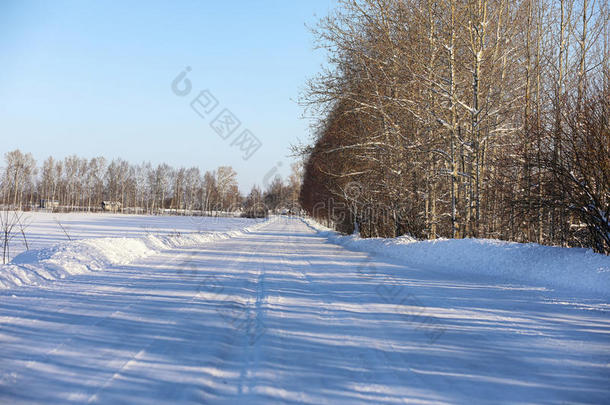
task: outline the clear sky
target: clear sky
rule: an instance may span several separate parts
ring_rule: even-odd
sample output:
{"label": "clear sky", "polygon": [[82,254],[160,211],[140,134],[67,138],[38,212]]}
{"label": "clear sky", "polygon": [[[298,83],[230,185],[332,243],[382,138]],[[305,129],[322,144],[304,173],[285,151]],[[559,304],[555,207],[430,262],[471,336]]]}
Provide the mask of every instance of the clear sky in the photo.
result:
{"label": "clear sky", "polygon": [[[131,1],[47,1],[0,0],[0,153],[16,149],[32,153],[39,163],[49,155],[59,158],[74,154],[84,157],[103,156],[109,159],[121,157],[133,163],[150,160],[153,164],[166,162],[174,166],[197,166],[204,170],[230,164],[238,171],[242,192],[254,184],[262,185],[264,176],[281,161],[280,173],[285,176],[290,170],[289,146],[299,139],[307,141],[309,122],[300,118],[302,112],[296,101],[307,79],[318,72],[325,59],[324,51],[314,50],[313,38],[305,25],[312,26],[337,5],[335,0]],[[262,142],[261,148],[247,161],[231,138],[224,140],[210,127],[210,123],[226,107],[243,123],[234,135],[247,128]],[[220,102],[210,116],[202,118],[191,109],[190,102],[205,88]],[[193,70],[187,76],[193,88],[189,95],[180,98],[171,91],[172,80],[188,66]]]}

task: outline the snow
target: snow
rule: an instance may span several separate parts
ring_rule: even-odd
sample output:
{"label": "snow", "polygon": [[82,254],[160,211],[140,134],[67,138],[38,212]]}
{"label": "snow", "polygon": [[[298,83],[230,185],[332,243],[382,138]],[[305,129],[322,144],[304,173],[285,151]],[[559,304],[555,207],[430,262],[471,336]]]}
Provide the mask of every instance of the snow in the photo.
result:
{"label": "snow", "polygon": [[[20,253],[7,265],[0,265],[0,289],[26,285],[38,285],[72,275],[85,274],[94,271],[100,271],[111,266],[128,264],[132,261],[157,254],[164,250],[181,246],[192,246],[237,235],[257,227],[257,221],[249,219],[202,217],[135,216],[117,215],[83,214],[53,215],[38,213],[33,215],[32,221],[26,232],[31,250]],[[98,237],[107,234],[129,235],[131,237]],[[57,242],[68,238],[61,227],[65,229],[72,240],[67,242]],[[14,244],[19,248],[25,249],[24,245]],[[57,219],[63,225],[58,226]]]}
{"label": "snow", "polygon": [[297,219],[275,218],[247,232],[235,232],[233,236],[195,245],[180,243],[153,255],[45,284],[0,290],[0,404],[86,403],[175,404],[368,404],[427,403],[607,403],[610,396],[610,302],[576,290],[543,288],[527,281],[507,282],[487,274],[441,271],[337,244]]}
{"label": "snow", "polygon": [[546,288],[579,291],[610,298],[610,256],[594,253],[591,249],[552,247],[531,243],[526,244],[487,239],[443,239],[419,241],[407,236],[395,238],[376,238],[364,239],[354,235],[341,235],[310,219],[305,219],[308,225],[333,242],[354,250],[363,251],[390,258],[399,259],[402,264],[452,273],[486,275],[503,282],[527,282]]}
{"label": "snow", "polygon": [[[26,235],[30,249],[39,249],[52,246],[64,241],[88,238],[117,237],[139,237],[151,234],[157,235],[178,234],[193,232],[221,232],[239,229],[256,222],[256,220],[246,218],[190,216],[179,216],[127,215],[103,213],[65,213],[27,212],[23,215],[24,222],[30,225],[26,228]],[[10,245],[11,258],[26,250],[25,244],[21,235],[16,233]]]}

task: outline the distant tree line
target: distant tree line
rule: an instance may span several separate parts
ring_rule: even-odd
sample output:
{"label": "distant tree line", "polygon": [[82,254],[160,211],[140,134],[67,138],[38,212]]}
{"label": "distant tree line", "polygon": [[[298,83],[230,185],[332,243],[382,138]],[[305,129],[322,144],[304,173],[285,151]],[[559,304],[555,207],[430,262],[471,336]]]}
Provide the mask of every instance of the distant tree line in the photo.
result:
{"label": "distant tree line", "polygon": [[559,245],[592,247],[599,252],[610,253],[610,137],[608,126],[610,96],[609,57],[610,36],[608,3],[603,1],[541,0],[342,0],[337,11],[321,21],[315,33],[320,46],[328,51],[330,66],[310,82],[302,100],[308,113],[318,118],[312,145],[298,148],[306,160],[300,201],[305,211],[344,232],[358,230],[363,237],[411,235],[421,238],[453,237],[481,237]]}
{"label": "distant tree line", "polygon": [[300,188],[299,165],[294,165],[292,174],[286,183],[277,175],[263,191],[255,186],[249,196],[260,194],[256,207],[250,206],[252,200],[241,196],[237,181],[237,173],[229,166],[220,166],[216,170],[202,172],[198,167],[176,168],[164,163],[154,166],[149,163],[132,164],[122,159],[106,160],[103,156],[89,159],[71,155],[60,161],[49,156],[39,167],[31,154],[15,150],[5,154],[0,183],[0,202],[6,209],[25,210],[42,207],[60,211],[100,211],[103,202],[111,203],[114,211],[125,213],[144,213],[148,214],[167,213],[206,215],[221,212],[240,212],[263,216],[270,210],[294,209],[297,203]]}

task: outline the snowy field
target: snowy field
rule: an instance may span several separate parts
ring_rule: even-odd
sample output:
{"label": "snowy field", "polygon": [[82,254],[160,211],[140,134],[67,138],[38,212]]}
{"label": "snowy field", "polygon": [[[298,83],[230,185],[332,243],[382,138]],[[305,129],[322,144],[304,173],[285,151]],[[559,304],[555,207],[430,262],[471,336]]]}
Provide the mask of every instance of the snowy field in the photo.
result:
{"label": "snowy field", "polygon": [[174,216],[119,215],[74,213],[68,214],[34,213],[25,213],[22,220],[27,225],[24,232],[30,251],[26,251],[25,240],[20,232],[15,231],[9,246],[10,262],[6,265],[0,265],[0,289],[24,285],[40,285],[59,278],[101,270],[109,266],[128,263],[134,260],[153,255],[171,247],[198,244],[216,239],[230,237],[232,233],[257,224],[262,220],[237,218]]}
{"label": "snowy field", "polygon": [[[23,216],[24,222],[29,224],[26,229],[26,235],[30,249],[38,249],[52,246],[58,243],[68,241],[68,237],[74,240],[89,238],[114,237],[139,237],[151,234],[160,235],[195,232],[221,232],[239,229],[252,224],[255,220],[243,218],[230,218],[214,217],[129,215],[98,213],[60,213],[26,212]],[[16,233],[11,244],[11,258],[25,250],[25,244],[21,235]]]}
{"label": "snowy field", "polygon": [[[36,268],[102,259],[94,271],[70,273],[38,285],[11,286],[0,291],[0,404],[159,403],[335,404],[462,403],[607,403],[610,396],[610,310],[607,279],[610,258],[585,251],[483,241],[442,241],[432,244],[403,240],[367,240],[341,236],[295,218],[278,218],[258,223],[232,219],[212,220],[204,232],[176,236],[174,230],[189,230],[188,218],[170,217],[151,218],[161,235],[146,235],[147,218],[120,217],[122,225],[104,224],[104,220],[75,219],[72,229],[83,237],[120,236],[124,238],[88,239],[45,248],[16,259]],[[116,253],[117,240],[129,252],[139,240],[151,253],[142,256]],[[596,276],[600,285],[592,295],[587,287]],[[531,275],[536,267],[543,268],[543,276]],[[98,233],[88,230],[86,222],[94,223]],[[561,283],[553,281],[553,271],[561,275]],[[566,285],[570,273],[576,289]]]}

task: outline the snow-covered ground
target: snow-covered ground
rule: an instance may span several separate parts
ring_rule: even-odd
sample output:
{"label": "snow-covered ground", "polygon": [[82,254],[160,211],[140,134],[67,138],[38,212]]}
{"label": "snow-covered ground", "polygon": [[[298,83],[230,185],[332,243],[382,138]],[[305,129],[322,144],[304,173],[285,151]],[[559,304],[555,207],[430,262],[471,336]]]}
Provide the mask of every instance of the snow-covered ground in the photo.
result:
{"label": "snow-covered ground", "polygon": [[[101,213],[63,213],[25,212],[23,216],[24,223],[29,224],[25,231],[30,250],[54,246],[60,242],[89,238],[116,237],[139,237],[152,234],[157,235],[163,235],[194,232],[223,232],[239,229],[252,224],[255,220],[244,218],[234,218],[191,216],[163,216],[141,215],[128,215]],[[19,232],[15,232],[14,238],[10,245],[11,253],[11,258],[24,251],[25,245],[23,238]]]}
{"label": "snow-covered ground", "polygon": [[[19,232],[14,232],[9,246],[12,259],[7,265],[0,265],[0,289],[24,285],[38,285],[67,276],[101,270],[110,266],[129,263],[134,260],[153,255],[172,247],[194,245],[231,236],[237,232],[260,223],[260,220],[237,218],[170,216],[87,214],[79,213],[69,214],[27,213],[22,217],[26,224],[25,237]],[[26,252],[26,238],[30,250]]]}
{"label": "snow-covered ground", "polygon": [[277,218],[245,232],[235,232],[232,237],[195,245],[177,245],[127,264],[110,266],[101,271],[60,279],[42,286],[16,287],[0,291],[0,403],[103,403],[158,404],[175,403],[389,404],[404,403],[607,403],[610,393],[610,305],[605,298],[563,288],[541,287],[538,281],[497,278],[493,273],[449,271],[445,262],[442,266],[416,265],[400,259],[328,241],[336,235],[319,233],[298,219]]}
{"label": "snow-covered ground", "polygon": [[585,292],[610,299],[610,257],[595,253],[590,249],[553,247],[530,243],[526,244],[486,239],[443,239],[419,241],[405,236],[397,238],[373,238],[363,239],[355,235],[341,235],[310,219],[305,219],[307,224],[334,243],[340,244],[348,248],[386,257],[398,259],[404,264],[463,275],[486,275],[503,282],[528,282],[544,288],[555,288]]}

